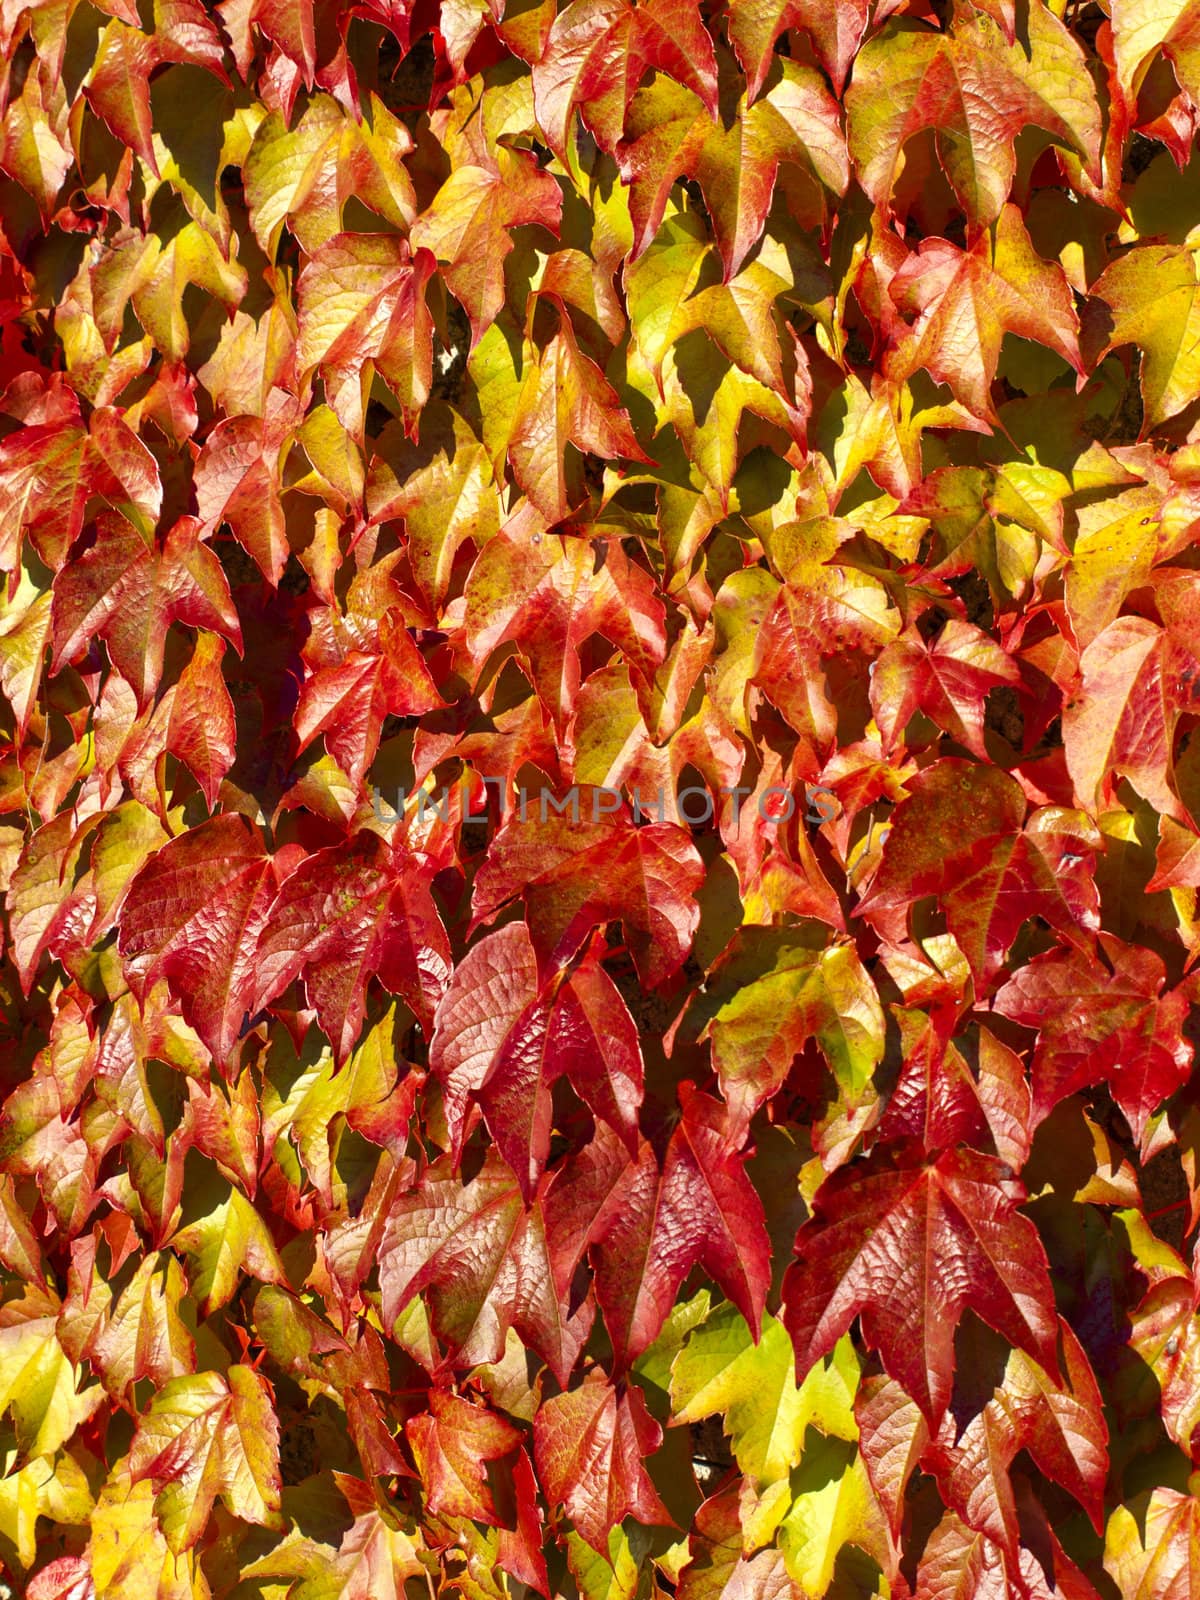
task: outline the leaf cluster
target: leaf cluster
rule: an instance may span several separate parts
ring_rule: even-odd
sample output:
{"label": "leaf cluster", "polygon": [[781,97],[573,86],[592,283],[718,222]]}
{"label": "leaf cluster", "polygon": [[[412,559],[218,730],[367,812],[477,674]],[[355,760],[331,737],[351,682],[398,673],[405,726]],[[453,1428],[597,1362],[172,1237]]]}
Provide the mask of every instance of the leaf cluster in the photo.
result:
{"label": "leaf cluster", "polygon": [[1200,948],[1200,4],[1189,0],[142,0],[6,0],[0,28],[0,1568],[29,1600],[544,1600],[1180,1599],[1200,1592],[1200,1102],[1193,1068]]}

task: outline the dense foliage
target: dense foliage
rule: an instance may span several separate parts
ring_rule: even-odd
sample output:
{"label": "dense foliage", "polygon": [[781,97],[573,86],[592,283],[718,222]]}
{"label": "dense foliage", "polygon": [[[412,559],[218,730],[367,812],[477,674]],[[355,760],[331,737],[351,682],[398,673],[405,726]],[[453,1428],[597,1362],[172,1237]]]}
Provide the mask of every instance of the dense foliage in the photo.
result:
{"label": "dense foliage", "polygon": [[1194,1268],[1200,1127],[1190,1028],[1200,986],[1200,204],[1199,0],[542,0],[2,0],[0,16],[0,868],[5,910],[0,992],[0,1552],[9,1588],[34,1600],[381,1600],[406,1595],[783,1600],[794,1595],[1183,1600],[1200,1594],[1200,1289]]}

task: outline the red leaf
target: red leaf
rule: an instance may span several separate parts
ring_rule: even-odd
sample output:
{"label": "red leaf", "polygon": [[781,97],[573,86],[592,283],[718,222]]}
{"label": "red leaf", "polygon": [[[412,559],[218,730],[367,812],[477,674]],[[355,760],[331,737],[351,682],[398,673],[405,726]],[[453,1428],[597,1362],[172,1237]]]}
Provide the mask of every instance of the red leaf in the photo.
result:
{"label": "red leaf", "polygon": [[429,394],[432,378],[432,317],[425,303],[426,285],[436,269],[435,257],[426,248],[410,252],[408,243],[397,236],[342,233],[329,240],[307,262],[297,284],[299,327],[298,364],[305,375],[320,370],[330,405],[350,435],[361,442],[372,374],[377,373],[397,397],[410,432]]}
{"label": "red leaf", "polygon": [[567,479],[567,445],[609,461],[617,457],[648,463],[615,392],[598,366],[578,350],[568,317],[560,302],[560,329],[536,361],[527,368],[520,392],[508,447],[513,477],[533,505],[551,524],[563,521],[582,497],[582,485],[573,490]]}
{"label": "red leaf", "polygon": [[148,78],[159,58],[156,42],[120,20],[113,19],[105,27],[85,90],[89,101],[119,141],[130,146],[158,178],[159,173],[152,142],[152,122]]}
{"label": "red leaf", "polygon": [[200,632],[192,658],[174,690],[167,734],[167,747],[189,768],[204,794],[210,810],[214,810],[221,782],[236,758],[236,722],[234,709],[220,668],[225,649],[224,642],[212,633]]}
{"label": "red leaf", "polygon": [[299,977],[339,1063],[346,1061],[357,1040],[365,1013],[367,981],[374,973],[387,991],[400,995],[427,1029],[450,973],[450,944],[429,890],[429,870],[399,842],[390,850],[376,833],[360,832],[351,842],[328,847],[305,860],[286,878],[272,904],[257,950],[258,1007],[269,1004]]}
{"label": "red leaf", "polygon": [[881,1139],[918,1139],[927,1155],[965,1143],[977,1144],[990,1133],[1000,1158],[1018,1171],[1027,1157],[1030,1134],[1030,1097],[1020,1059],[983,1029],[978,1037],[977,1078],[960,1048],[950,1041],[955,1019],[953,1012],[927,1014],[895,1008],[905,1058],[879,1127]]}
{"label": "red leaf", "polygon": [[650,1146],[643,1142],[633,1161],[609,1131],[599,1127],[591,1145],[553,1179],[547,1199],[551,1255],[560,1289],[564,1291],[585,1251],[592,1250],[597,1294],[619,1366],[623,1368],[653,1343],[685,1277],[694,1265],[701,1265],[733,1301],[757,1335],[770,1276],[770,1251],[760,1202],[751,1185],[738,1152],[727,1147],[723,1127],[724,1109],[703,1095],[685,1093],[683,1116],[671,1139],[661,1168]]}
{"label": "red leaf", "polygon": [[509,1327],[547,1362],[559,1383],[565,1386],[592,1325],[591,1309],[586,1305],[572,1313],[551,1274],[541,1197],[527,1211],[513,1173],[496,1157],[490,1155],[477,1177],[464,1184],[449,1158],[440,1158],[426,1172],[417,1190],[392,1201],[378,1254],[384,1321],[389,1329],[414,1296],[422,1293],[429,1305],[434,1333],[446,1344],[449,1362],[466,1368],[500,1358]]}
{"label": "red leaf", "polygon": [[581,1536],[597,1550],[606,1551],[609,1531],[631,1513],[644,1523],[674,1526],[643,1467],[643,1458],[659,1446],[662,1432],[647,1411],[637,1386],[613,1387],[600,1372],[593,1369],[581,1387],[544,1401],[534,1420],[535,1458],[539,1475],[551,1502],[564,1507]]}
{"label": "red leaf", "polygon": [[255,1010],[259,977],[255,957],[255,942],[264,927],[277,884],[257,830],[239,815],[223,815],[172,840],[140,870],[129,891],[118,944],[122,955],[131,959],[130,971],[142,991],[164,976],[190,1022],[221,1065],[230,1057],[248,1012]]}
{"label": "red leaf", "polygon": [[552,176],[540,168],[530,152],[502,147],[489,152],[496,165],[490,168],[467,164],[455,168],[409,232],[412,248],[429,250],[443,265],[442,277],[468,314],[471,324],[471,346],[474,350],[504,304],[504,261],[514,246],[509,230],[518,225],[539,223],[557,235],[562,213],[562,192]]}
{"label": "red leaf", "polygon": [[199,540],[199,526],[194,518],[184,516],[170,529],[160,553],[151,548],[126,518],[110,511],[99,518],[97,543],[56,577],[52,618],[53,672],[80,654],[97,634],[106,641],[114,666],[137,692],[139,710],[144,709],[160,683],[167,631],[175,621],[220,633],[242,652],[241,628],[224,573],[214,553]]}
{"label": "red leaf", "polygon": [[1106,1080],[1140,1141],[1148,1122],[1163,1100],[1188,1080],[1194,1051],[1181,1032],[1192,1002],[1184,989],[1163,990],[1166,976],[1162,959],[1149,949],[1125,945],[1108,934],[1100,936],[1106,963],[1077,951],[1053,950],[1035,958],[1004,985],[992,1002],[998,1013],[1039,1032],[1032,1068],[1034,1121],[1040,1123],[1060,1100],[1092,1084]]}
{"label": "red leaf", "polygon": [[984,720],[987,697],[992,687],[1021,680],[1017,664],[983,631],[951,617],[930,644],[914,628],[884,649],[873,665],[871,676],[871,703],[886,747],[894,749],[914,714],[919,710],[982,760],[988,759],[984,743]]}
{"label": "red leaf", "polygon": [[[627,815],[600,814],[600,821],[571,820],[564,814],[551,819],[546,807],[546,820],[513,818],[501,829],[476,877],[473,894],[474,925],[490,920],[518,893],[525,899],[530,935],[543,973],[571,959],[594,928],[621,917],[631,953],[645,984],[654,988],[684,964],[700,914],[692,896],[704,876],[700,858],[684,830],[668,823],[636,827]],[[580,817],[598,813],[594,793],[583,787],[578,795]]]}
{"label": "red leaf", "polygon": [[811,36],[820,58],[828,73],[840,97],[851,62],[865,30],[870,7],[861,0],[847,0],[833,8],[820,5],[814,0],[731,0],[728,25],[730,40],[748,79],[750,100],[757,98],[774,58],[777,39],[789,28],[804,28]]}
{"label": "red leaf", "polygon": [[910,782],[908,800],[898,808],[884,847],[883,863],[857,909],[895,944],[905,940],[907,915],[918,898],[934,893],[940,897],[948,925],[966,956],[980,988],[994,979],[1023,924],[1038,915],[1068,940],[1086,950],[1099,926],[1099,901],[1086,856],[1100,844],[1100,837],[1082,815],[1049,806],[1025,823],[1026,798],[1016,780],[996,768],[949,757],[934,763]]}
{"label": "red leaf", "polygon": [[643,1070],[636,1029],[620,995],[594,958],[569,976],[556,973],[545,986],[539,985],[536,960],[525,924],[516,921],[478,942],[456,969],[436,1014],[429,1067],[444,1082],[447,1126],[457,1155],[469,1130],[467,1115],[471,1101],[479,1103],[495,1144],[515,1173],[529,1201],[546,1162],[551,1133],[550,1085],[564,1072],[590,1106],[636,1149],[638,1108],[641,1102]]}
{"label": "red leaf", "polygon": [[715,119],[717,108],[717,71],[712,42],[698,14],[696,0],[653,0],[635,9],[627,0],[575,0],[555,18],[544,53],[532,72],[537,120],[553,152],[565,162],[571,117],[577,106],[599,145],[611,155],[623,132],[628,102],[648,70],[664,71],[694,91]]}
{"label": "red leaf", "polygon": [[209,433],[195,468],[197,510],[208,531],[225,522],[271,584],[278,584],[289,556],[281,494],[279,456],[291,427],[296,421],[295,407],[273,395],[266,418],[239,415],[222,422]]}
{"label": "red leaf", "polygon": [[522,1439],[521,1432],[512,1423],[484,1407],[476,1406],[456,1395],[434,1391],[429,1395],[430,1411],[411,1418],[405,1426],[425,1485],[427,1506],[433,1515],[465,1517],[493,1526],[501,1525],[487,1481],[487,1464],[513,1452]]}
{"label": "red leaf", "polygon": [[589,540],[548,535],[537,545],[515,534],[502,533],[487,543],[472,571],[466,594],[466,643],[477,672],[484,669],[492,653],[507,642],[515,643],[528,663],[534,685],[561,732],[574,709],[581,679],[579,653],[586,641],[599,633],[620,649],[631,666],[650,679],[666,655],[665,610],[647,574],[614,543],[605,548],[603,565],[597,565],[597,550]]}
{"label": "red leaf", "polygon": [[89,1565],[81,1556],[65,1556],[51,1562],[32,1577],[26,1590],[27,1600],[91,1600],[95,1592]]}
{"label": "red leaf", "polygon": [[388,716],[413,717],[435,709],[443,704],[426,664],[397,611],[389,611],[379,624],[380,654],[351,651],[340,664],[320,667],[305,683],[293,720],[301,752],[321,733],[328,748],[356,786],[361,783],[376,754],[384,721]]}
{"label": "red leaf", "polygon": [[929,1165],[874,1164],[865,1170],[852,1166],[839,1169],[818,1191],[814,1217],[802,1226],[796,1240],[797,1261],[789,1268],[784,1287],[785,1321],[796,1345],[798,1374],[801,1378],[859,1316],[867,1345],[879,1349],[886,1370],[914,1397],[933,1427],[939,1423],[949,1401],[954,1367],[954,1330],[967,1306],[1012,1343],[1030,1353],[1050,1374],[1057,1374],[1056,1324],[1044,1250],[1034,1226],[1015,1210],[1024,1192],[997,1161],[966,1151],[944,1153]]}

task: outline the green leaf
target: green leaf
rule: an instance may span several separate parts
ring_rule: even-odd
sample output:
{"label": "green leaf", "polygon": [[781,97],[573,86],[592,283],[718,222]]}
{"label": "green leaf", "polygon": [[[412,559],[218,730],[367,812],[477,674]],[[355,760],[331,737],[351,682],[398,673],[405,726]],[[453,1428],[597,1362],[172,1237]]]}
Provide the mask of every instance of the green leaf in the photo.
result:
{"label": "green leaf", "polygon": [[805,1447],[802,1464],[794,1482],[795,1498],[779,1528],[779,1541],[787,1571],[806,1596],[822,1597],[832,1584],[846,1545],[851,1545],[884,1566],[891,1556],[884,1521],[873,1495],[864,1462],[853,1444],[813,1433]]}
{"label": "green leaf", "polygon": [[227,1304],[235,1292],[243,1271],[262,1282],[287,1285],[286,1273],[264,1220],[241,1191],[213,1176],[205,1185],[208,1194],[224,1189],[224,1197],[196,1221],[180,1229],[171,1240],[172,1247],[188,1254],[194,1262],[193,1291],[204,1315]]}
{"label": "green leaf", "polygon": [[795,1381],[795,1352],[784,1325],[766,1314],[759,1343],[754,1346],[745,1319],[730,1304],[721,1304],[691,1334],[672,1364],[670,1387],[674,1421],[689,1423],[719,1413],[740,1469],[763,1490],[784,1477],[799,1462],[806,1429],[813,1423],[827,1435],[850,1440],[858,1438],[852,1407],[861,1364],[847,1337],[843,1337],[829,1356],[812,1368],[798,1390]]}

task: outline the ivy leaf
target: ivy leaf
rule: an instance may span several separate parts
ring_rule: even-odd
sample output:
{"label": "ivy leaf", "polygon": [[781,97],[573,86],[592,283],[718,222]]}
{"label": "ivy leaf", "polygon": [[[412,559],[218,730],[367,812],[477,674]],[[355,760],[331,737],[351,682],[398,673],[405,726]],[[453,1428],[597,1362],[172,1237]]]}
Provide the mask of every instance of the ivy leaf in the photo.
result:
{"label": "ivy leaf", "polygon": [[[974,1050],[964,1039],[962,1050],[949,1039],[955,1020],[951,1010],[929,1012],[893,1008],[900,1034],[901,1069],[879,1125],[882,1136],[891,1139],[916,1138],[928,1155],[964,1142],[977,1146],[989,1133],[1001,1158],[1018,1171],[1028,1157],[1032,1127],[1030,1096],[1022,1060],[985,1029],[980,1029]],[[974,1073],[966,1055],[973,1057]]]}
{"label": "ivy leaf", "polygon": [[699,1037],[712,1040],[712,1054],[723,1094],[740,1126],[747,1126],[753,1115],[781,1087],[794,1058],[811,1038],[819,1044],[833,1072],[847,1108],[854,1109],[870,1101],[870,1081],[884,1054],[884,1014],[871,980],[852,946],[783,931],[745,930],[715,973],[710,999],[703,1009],[711,1014]]}
{"label": "ivy leaf", "polygon": [[214,634],[201,631],[198,636],[195,650],[175,689],[171,704],[166,746],[188,767],[201,789],[211,811],[215,808],[220,785],[237,757],[235,712],[221,669],[226,643]]}
{"label": "ivy leaf", "polygon": [[813,1367],[798,1390],[795,1381],[795,1354],[785,1328],[771,1316],[765,1316],[758,1344],[753,1343],[745,1320],[730,1304],[717,1307],[692,1333],[671,1367],[672,1413],[676,1422],[694,1422],[719,1412],[740,1470],[755,1481],[761,1491],[785,1477],[800,1461],[806,1430],[813,1423],[826,1435],[853,1440],[857,1433],[852,1406],[859,1368],[848,1339],[840,1342],[831,1357]]}
{"label": "ivy leaf", "polygon": [[917,898],[938,894],[948,923],[982,989],[994,979],[1021,928],[1030,917],[1042,917],[1065,939],[1086,953],[1099,927],[1099,904],[1088,858],[1101,842],[1085,816],[1060,808],[1045,808],[1025,822],[1026,800],[1017,781],[998,769],[948,757],[933,764],[913,780],[886,841],[880,868],[857,909],[896,942],[905,939],[904,917]]}
{"label": "ivy leaf", "polygon": [[254,1006],[259,977],[254,957],[254,944],[264,927],[277,884],[258,831],[239,816],[223,814],[169,842],[139,870],[129,889],[126,903],[133,909],[120,930],[119,945],[139,993],[164,977],[179,999],[185,1016],[196,1029],[220,1065],[228,1059]]}
{"label": "ivy leaf", "polygon": [[311,257],[340,231],[344,205],[355,194],[392,224],[407,226],[417,211],[412,182],[402,158],[412,151],[412,139],[403,123],[393,117],[373,92],[362,109],[367,113],[357,125],[329,95],[313,94],[292,128],[278,112],[271,113],[259,125],[243,166],[246,199],[255,236],[267,256],[274,261],[285,223]]}
{"label": "ivy leaf", "polygon": [[1109,935],[1100,936],[1104,961],[1077,951],[1051,951],[1039,956],[1009,979],[996,996],[994,1006],[1001,1015],[1040,1031],[1033,1059],[1033,1109],[1035,1121],[1041,1121],[1060,1100],[1090,1084],[1106,1079],[1140,1140],[1155,1109],[1189,1076],[1194,1050],[1181,1032],[1191,1004],[1185,988],[1164,990],[1166,974],[1162,960],[1150,950],[1123,945]]}
{"label": "ivy leaf", "polygon": [[410,561],[419,587],[436,609],[446,598],[458,549],[469,539],[480,549],[500,529],[499,493],[486,450],[460,417],[431,402],[422,413],[419,445],[405,439],[398,423],[390,424],[377,441],[366,485],[366,500],[371,519],[380,522],[396,518],[404,519]]}
{"label": "ivy leaf", "polygon": [[425,662],[397,612],[389,610],[379,624],[379,654],[352,649],[339,664],[321,666],[306,680],[293,718],[301,752],[323,733],[326,746],[355,785],[361,783],[377,752],[382,729],[387,716],[410,717],[428,712],[443,704]]}
{"label": "ivy leaf", "polygon": [[972,1530],[951,1512],[946,1512],[930,1537],[918,1568],[916,1594],[925,1600],[967,1600],[968,1595],[1010,1594],[1006,1563],[1001,1549],[985,1535]]}
{"label": "ivy leaf", "polygon": [[256,952],[257,1007],[272,1003],[295,978],[301,978],[339,1064],[348,1057],[360,1033],[366,1007],[366,984],[373,973],[390,993],[399,994],[428,1028],[450,972],[447,935],[429,890],[429,871],[398,842],[390,849],[377,834],[367,831],[345,844],[332,845],[301,862],[283,881],[269,910]]}
{"label": "ivy leaf", "polygon": [[[555,1175],[548,1193],[549,1244],[557,1282],[565,1288],[589,1247],[595,1262],[596,1291],[618,1362],[624,1368],[657,1339],[677,1291],[693,1265],[701,1264],[742,1312],[757,1338],[770,1272],[770,1250],[760,1204],[730,1143],[720,1106],[694,1091],[684,1096],[684,1114],[670,1141],[662,1165],[644,1140],[634,1160],[614,1136],[602,1127],[572,1166]],[[630,1260],[638,1263],[636,1274],[629,1271]]]}
{"label": "ivy leaf", "polygon": [[644,1072],[636,1028],[618,991],[597,960],[590,956],[568,976],[559,973],[540,986],[535,955],[525,923],[515,921],[480,941],[459,964],[435,1016],[429,1068],[445,1083],[447,1125],[456,1151],[460,1151],[468,1130],[467,1113],[471,1099],[479,1103],[497,1147],[517,1176],[527,1201],[531,1199],[548,1156],[551,1133],[551,1085],[564,1072],[590,1107],[635,1149]]}
{"label": "ivy leaf", "polygon": [[188,1286],[178,1261],[171,1253],[147,1254],[123,1290],[90,1349],[90,1357],[111,1396],[127,1397],[134,1383],[149,1377],[158,1388],[175,1378],[189,1375],[195,1371],[195,1344],[179,1313]]}
{"label": "ivy leaf", "polygon": [[1063,710],[1063,739],[1068,769],[1081,807],[1094,812],[1115,773],[1123,775],[1162,813],[1181,823],[1185,817],[1173,785],[1172,749],[1177,721],[1193,701],[1200,665],[1189,643],[1174,630],[1165,630],[1139,615],[1118,617],[1086,647],[1079,659],[1079,681]]}
{"label": "ivy leaf", "polygon": [[595,363],[579,352],[565,312],[558,331],[536,362],[527,368],[518,397],[509,446],[514,480],[550,524],[563,521],[579,498],[577,490],[573,495],[567,479],[567,449],[569,445],[608,460],[617,457],[647,463],[616,393]]}
{"label": "ivy leaf", "polygon": [[1194,254],[1188,249],[1165,245],[1142,245],[1130,250],[1109,265],[1090,291],[1110,309],[1111,326],[1104,352],[1132,342],[1143,351],[1139,379],[1144,408],[1144,427],[1153,429],[1191,404],[1197,381],[1198,284]]}
{"label": "ivy leaf", "polygon": [[643,1466],[643,1458],[659,1446],[662,1431],[650,1416],[637,1386],[613,1387],[600,1371],[592,1370],[581,1386],[544,1402],[535,1417],[534,1434],[536,1468],[551,1501],[564,1507],[581,1536],[596,1550],[606,1550],[609,1531],[630,1513],[644,1523],[673,1524]]}
{"label": "ivy leaf", "polygon": [[746,1558],[743,1554],[744,1539],[736,1496],[727,1491],[707,1499],[696,1512],[693,1532],[689,1540],[689,1560],[681,1572],[677,1592],[682,1600],[716,1600],[725,1595],[731,1600],[792,1600],[797,1590],[785,1571],[779,1550],[772,1548],[762,1549]]}
{"label": "ivy leaf", "polygon": [[1105,1532],[1104,1567],[1125,1594],[1186,1593],[1191,1585],[1200,1543],[1200,1521],[1194,1496],[1166,1487],[1156,1487],[1139,1509],[1142,1513],[1140,1518],[1126,1505],[1114,1509]]}
{"label": "ivy leaf", "polygon": [[803,1377],[860,1315],[864,1340],[879,1351],[886,1371],[914,1397],[932,1426],[937,1426],[949,1403],[954,1365],[954,1329],[967,1306],[1017,1347],[1027,1351],[1050,1375],[1057,1375],[1056,1326],[1044,1251],[1033,1225],[1015,1210],[1024,1193],[997,1162],[972,1152],[944,1152],[931,1165],[877,1164],[865,1172],[843,1167],[821,1186],[813,1218],[802,1226],[784,1288],[784,1320],[796,1346],[798,1376]]}
{"label": "ivy leaf", "polygon": [[[564,813],[551,820],[547,807],[545,820],[513,818],[502,828],[475,880],[472,903],[475,926],[490,919],[519,894],[526,904],[530,935],[543,974],[572,958],[593,929],[620,917],[635,964],[649,986],[659,985],[684,963],[700,915],[693,896],[704,869],[686,832],[666,822],[637,827],[627,815],[600,812],[598,821],[570,821]],[[594,795],[585,789],[575,797],[595,815]]]}
{"label": "ivy leaf", "polygon": [[490,1157],[470,1183],[464,1183],[446,1156],[429,1167],[416,1191],[395,1199],[387,1217],[378,1255],[385,1324],[390,1328],[418,1292],[428,1297],[434,1334],[446,1344],[450,1361],[468,1367],[500,1359],[509,1327],[542,1358],[565,1387],[592,1324],[589,1307],[571,1311],[556,1288],[550,1272],[542,1198],[527,1211],[514,1175],[498,1157]]}
{"label": "ivy leaf", "polygon": [[430,392],[432,377],[432,317],[425,303],[425,287],[437,264],[428,249],[412,248],[395,236],[342,233],[317,250],[301,272],[297,286],[299,322],[298,362],[304,374],[320,371],[330,405],[351,437],[361,442],[372,373],[378,373],[396,397],[410,432]]}
{"label": "ivy leaf", "polygon": [[80,654],[96,635],[104,639],[119,673],[137,692],[139,710],[143,709],[159,685],[168,628],[176,621],[222,634],[241,652],[241,627],[220,562],[199,538],[198,523],[191,517],[180,518],[167,535],[161,551],[149,549],[141,534],[122,516],[111,512],[99,518],[97,542],[55,580],[51,627],[53,647],[52,672]]}
{"label": "ivy leaf", "polygon": [[622,650],[627,660],[649,678],[665,656],[664,608],[644,570],[615,545],[607,545],[602,566],[597,564],[597,552],[590,541],[550,534],[537,545],[503,532],[486,545],[471,574],[466,596],[466,640],[472,661],[480,671],[492,653],[505,643],[514,642],[527,660],[535,687],[560,728],[573,712],[581,678],[579,650],[593,635],[600,634]]}
{"label": "ivy leaf", "polygon": [[909,1481],[929,1443],[929,1428],[920,1407],[895,1379],[873,1375],[862,1380],[855,1397],[855,1416],[859,1428],[860,1452],[877,1501],[885,1511],[893,1541],[899,1538],[904,1517],[906,1492]]}
{"label": "ivy leaf", "polygon": [[102,1395],[94,1386],[80,1390],[80,1376],[57,1338],[58,1299],[48,1291],[26,1287],[23,1293],[8,1301],[0,1311],[0,1415],[6,1414],[20,1459],[52,1458],[95,1411]]}
{"label": "ivy leaf", "polygon": [[796,1497],[780,1526],[779,1541],[788,1573],[806,1594],[823,1595],[832,1584],[846,1545],[852,1543],[882,1564],[891,1559],[863,1461],[850,1443],[838,1439],[821,1438],[806,1452],[799,1471]]}
{"label": "ivy leaf", "polygon": [[915,629],[885,647],[874,663],[871,678],[871,698],[876,720],[884,739],[893,747],[918,710],[980,758],[988,759],[983,739],[987,695],[995,686],[1020,682],[1020,669],[992,639],[981,630],[952,618],[928,644]]}
{"label": "ivy leaf", "polygon": [[837,7],[832,13],[808,0],[732,0],[728,22],[730,41],[747,76],[750,100],[756,99],[769,72],[778,38],[788,29],[801,28],[808,32],[840,98],[850,66],[866,28],[869,8],[859,0]]}
{"label": "ivy leaf", "polygon": [[803,64],[783,61],[779,81],[751,106],[741,100],[730,126],[715,124],[694,93],[665,77],[639,91],[629,108],[625,137],[617,151],[623,179],[630,187],[630,210],[634,228],[634,261],[646,250],[662,221],[671,187],[682,174],[694,174],[709,206],[727,281],[738,273],[765,222],[782,160],[807,168],[817,183],[841,195],[849,180],[846,146],[835,104],[818,73]]}
{"label": "ivy leaf", "polygon": [[475,349],[504,304],[504,260],[514,247],[509,230],[518,225],[540,224],[557,236],[562,214],[562,193],[551,175],[539,168],[530,152],[499,147],[494,153],[495,167],[463,165],[452,171],[427,208],[414,223],[409,238],[413,251],[430,251],[443,265],[444,281],[467,312],[471,325],[471,350]]}
{"label": "ivy leaf", "polygon": [[247,1366],[231,1365],[225,1374],[211,1371],[172,1380],[158,1391],[139,1423],[130,1453],[130,1472],[134,1484],[148,1478],[156,1489],[155,1509],[170,1548],[178,1553],[196,1544],[218,1493],[232,1514],[254,1524],[272,1526],[280,1508],[279,1427],[266,1382]]}
{"label": "ivy leaf", "polygon": [[493,1526],[501,1525],[487,1481],[488,1464],[513,1452],[523,1438],[519,1429],[498,1414],[454,1395],[435,1391],[430,1395],[431,1411],[410,1419],[406,1428],[426,1490],[428,1507],[434,1515],[465,1517]]}
{"label": "ivy leaf", "polygon": [[1081,375],[1084,370],[1078,342],[1078,321],[1069,287],[1060,266],[1043,261],[1035,252],[1017,206],[1002,205],[992,233],[983,232],[971,250],[963,251],[943,239],[927,239],[904,262],[889,282],[889,295],[910,329],[897,326],[886,370],[896,380],[906,379],[923,366],[935,380],[948,383],[957,398],[975,415],[989,421],[993,415],[990,389],[995,377],[1004,334],[1017,334],[1055,351]]}
{"label": "ivy leaf", "polygon": [[205,1190],[189,1197],[191,1204],[201,1207],[213,1198],[214,1207],[176,1232],[170,1241],[174,1249],[190,1254],[196,1263],[190,1287],[205,1315],[230,1303],[243,1271],[265,1283],[284,1285],[288,1279],[266,1223],[240,1189],[218,1181],[215,1177]]}
{"label": "ivy leaf", "polygon": [[1043,9],[1029,18],[1028,46],[1005,43],[993,19],[972,10],[949,35],[893,23],[866,42],[859,53],[846,99],[850,147],[864,189],[877,206],[888,207],[901,169],[905,144],[922,129],[934,129],[939,158],[970,223],[994,222],[1008,197],[1015,170],[1014,140],[1024,127],[1036,123],[1064,145],[1076,149],[1097,176],[1101,129],[1099,109],[1080,46],[1052,13]]}
{"label": "ivy leaf", "polygon": [[612,153],[623,131],[627,104],[648,70],[663,71],[693,90],[715,119],[717,104],[717,68],[711,39],[698,14],[695,0],[654,0],[635,8],[625,0],[573,0],[552,25],[545,52],[532,72],[536,116],[551,149],[565,163],[571,117],[577,106],[602,149]]}
{"label": "ivy leaf", "polygon": [[265,416],[235,416],[222,421],[209,433],[195,468],[197,509],[206,530],[214,530],[224,521],[270,583],[279,584],[289,556],[285,515],[281,497],[280,458],[296,421],[296,406],[276,393],[269,398]]}
{"label": "ivy leaf", "polygon": [[157,178],[159,173],[153,145],[149,74],[158,63],[158,52],[153,39],[115,17],[109,21],[102,34],[85,88],[89,103],[122,143],[129,145]]}

